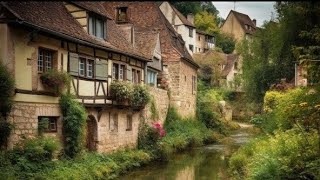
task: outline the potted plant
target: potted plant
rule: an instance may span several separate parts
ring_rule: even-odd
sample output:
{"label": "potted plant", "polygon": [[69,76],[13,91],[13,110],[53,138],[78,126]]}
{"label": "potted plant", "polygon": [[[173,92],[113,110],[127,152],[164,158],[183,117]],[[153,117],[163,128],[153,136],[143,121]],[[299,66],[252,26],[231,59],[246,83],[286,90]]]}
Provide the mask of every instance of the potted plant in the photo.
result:
{"label": "potted plant", "polygon": [[113,81],[110,85],[110,93],[112,100],[118,101],[116,102],[125,105],[129,105],[129,100],[131,96],[132,90],[132,88],[130,84],[126,82],[122,81]]}
{"label": "potted plant", "polygon": [[65,72],[61,72],[54,70],[50,70],[41,74],[40,79],[42,83],[46,89],[52,92],[56,95],[60,95],[65,87],[70,85],[70,76]]}
{"label": "potted plant", "polygon": [[146,86],[142,85],[134,85],[130,100],[130,104],[134,110],[135,109],[138,110],[144,108],[144,106],[148,103],[150,99],[150,95],[148,90],[147,90]]}

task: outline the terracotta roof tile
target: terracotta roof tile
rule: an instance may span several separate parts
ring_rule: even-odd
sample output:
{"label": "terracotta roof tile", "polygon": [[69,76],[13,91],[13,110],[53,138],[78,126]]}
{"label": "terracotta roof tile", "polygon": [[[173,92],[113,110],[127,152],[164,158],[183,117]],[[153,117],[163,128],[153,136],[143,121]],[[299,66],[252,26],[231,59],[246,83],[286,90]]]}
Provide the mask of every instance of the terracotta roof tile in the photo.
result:
{"label": "terracotta roof tile", "polygon": [[111,18],[111,14],[110,16],[103,6],[103,3],[98,1],[72,1],[72,3],[77,5],[85,9],[96,13],[102,16],[104,16],[108,18]]}
{"label": "terracotta roof tile", "polygon": [[[163,55],[163,61],[171,61],[171,59],[167,57],[171,55],[167,47],[174,47],[178,51],[182,58],[186,59],[187,61],[191,63],[195,66],[198,67],[198,66],[194,61],[192,57],[188,52],[184,45],[184,42],[181,36],[174,30],[172,26],[167,20],[164,16],[159,7],[155,2],[151,2],[147,1],[143,2],[130,2],[120,1],[114,2],[109,1],[104,3],[106,9],[111,11],[115,11],[116,7],[124,6],[128,7],[128,23],[133,24],[136,31],[148,31],[152,30],[160,32],[161,50]],[[111,13],[114,19],[115,17],[115,13]],[[168,56],[165,55],[168,54]]]}
{"label": "terracotta roof tile", "polygon": [[233,68],[235,62],[237,61],[238,57],[238,55],[234,54],[230,54],[226,55],[226,65],[223,70],[222,72],[222,76],[225,77],[229,74],[232,69],[232,66]]}
{"label": "terracotta roof tile", "polygon": [[[248,15],[235,11],[231,10],[230,13],[232,12],[238,20],[240,23],[242,27],[245,31],[245,32],[249,34],[253,34],[255,31],[256,27],[254,23],[252,21]],[[248,29],[244,26],[247,25],[248,25],[252,27],[254,29],[250,30]]]}
{"label": "terracotta roof tile", "polygon": [[[63,2],[39,2],[35,1],[21,2],[14,1],[16,2],[5,2],[5,6],[7,7],[16,14],[24,21],[41,27],[47,29],[75,38],[98,45],[113,49],[139,57],[146,59],[146,57],[141,53],[133,48],[129,42],[122,36],[123,32],[116,26],[115,22],[111,20],[107,20],[107,41],[99,39],[94,36],[88,34],[81,26],[72,16],[67,10],[64,6]],[[100,10],[95,11],[105,12],[103,6],[99,5]],[[87,2],[81,2],[83,6]],[[91,5],[93,3],[88,3]]]}
{"label": "terracotta roof tile", "polygon": [[146,57],[150,57],[150,59],[152,58],[155,48],[157,40],[158,33],[153,31],[135,31],[135,44],[136,48],[140,50]]}
{"label": "terracotta roof tile", "polygon": [[172,7],[174,11],[180,19],[184,25],[191,26],[192,27],[196,27],[189,21],[188,21],[186,17],[172,5],[169,3],[171,7]]}

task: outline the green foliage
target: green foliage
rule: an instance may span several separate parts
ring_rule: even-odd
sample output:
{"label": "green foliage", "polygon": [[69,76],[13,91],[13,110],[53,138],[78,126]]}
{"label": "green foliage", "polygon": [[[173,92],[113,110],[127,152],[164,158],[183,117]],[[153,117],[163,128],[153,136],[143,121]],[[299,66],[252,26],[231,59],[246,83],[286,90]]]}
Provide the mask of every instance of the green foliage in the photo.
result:
{"label": "green foliage", "polygon": [[131,96],[132,92],[132,87],[131,83],[130,83],[123,81],[113,81],[110,85],[110,94],[113,99],[120,102],[127,100],[129,100]]}
{"label": "green foliage", "polygon": [[138,148],[147,152],[154,158],[158,158],[159,157],[160,145],[159,147],[160,136],[158,132],[153,128],[146,124],[147,123],[142,122],[140,125],[139,129],[138,140]]}
{"label": "green foliage", "polygon": [[215,15],[210,13],[206,11],[201,11],[195,15],[195,22],[194,22],[197,29],[204,31],[209,34],[216,34],[220,32],[219,28],[216,21],[217,21],[216,17]]}
{"label": "green foliage", "polygon": [[78,102],[75,100],[73,96],[69,94],[66,94],[61,96],[60,103],[61,111],[64,117],[63,122],[64,147],[64,151],[66,156],[73,158],[80,154],[83,149],[84,133],[84,129],[86,124],[86,120],[87,116],[85,108]]}
{"label": "green foliage", "polygon": [[151,118],[150,116],[151,120],[156,121],[158,118],[159,120],[159,113],[156,107],[155,101],[153,96],[151,96],[150,103]]}
{"label": "green foliage", "polygon": [[151,160],[151,158],[149,154],[141,150],[129,150],[125,149],[109,154],[87,153],[82,158],[51,161],[45,161],[37,163],[29,161],[20,155],[16,154],[17,155],[14,159],[18,162],[10,161],[15,156],[10,157],[10,153],[4,154],[0,154],[0,161],[1,159],[0,167],[1,177],[5,179],[75,179],[114,179],[120,175],[134,168],[142,166]]}
{"label": "green foliage", "polygon": [[11,132],[13,128],[13,125],[11,123],[7,122],[3,119],[4,118],[0,116],[0,149],[6,145],[7,144],[7,140],[10,135]]}
{"label": "green foliage", "polygon": [[184,16],[187,16],[189,13],[196,14],[202,11],[206,11],[212,14],[217,15],[218,15],[219,12],[212,3],[213,2],[208,1],[196,2],[191,2],[185,1],[187,2],[181,1],[172,1],[174,2],[170,2],[173,6],[179,10]]}
{"label": "green foliage", "polygon": [[66,72],[62,72],[55,70],[50,70],[41,74],[40,78],[44,86],[55,93],[56,95],[60,95],[64,89],[64,88],[68,88],[70,85],[71,78],[69,74]]}
{"label": "green foliage", "polygon": [[130,99],[130,105],[135,108],[136,107],[144,107],[150,100],[150,94],[146,86],[142,85],[134,85],[133,88]]}
{"label": "green foliage", "polygon": [[42,118],[38,123],[38,132],[40,136],[42,136],[44,131],[48,128],[49,123],[49,119],[47,118]]}
{"label": "green foliage", "polygon": [[234,176],[243,179],[315,179],[320,177],[317,167],[319,167],[319,157],[317,153],[317,146],[319,142],[317,138],[317,134],[315,132],[311,132],[304,134],[300,133],[296,128],[285,132],[276,132],[274,136],[259,138],[239,149],[230,159],[230,170]]}
{"label": "green foliage", "polygon": [[231,54],[234,51],[235,47],[235,43],[236,43],[235,39],[231,35],[223,33],[220,33],[216,35],[216,46],[222,49],[223,52],[227,54]]}
{"label": "green foliage", "polygon": [[1,63],[0,64],[0,106],[0,116],[2,116],[5,118],[11,110],[13,103],[13,97],[15,86],[14,78],[12,76],[5,66]]}

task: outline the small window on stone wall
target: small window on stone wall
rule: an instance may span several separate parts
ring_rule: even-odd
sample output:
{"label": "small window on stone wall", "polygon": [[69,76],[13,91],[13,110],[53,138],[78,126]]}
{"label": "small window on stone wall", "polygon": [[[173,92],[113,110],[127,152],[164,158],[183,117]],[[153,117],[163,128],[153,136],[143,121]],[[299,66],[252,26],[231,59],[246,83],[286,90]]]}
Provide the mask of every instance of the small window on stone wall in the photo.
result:
{"label": "small window on stone wall", "polygon": [[118,115],[119,114],[115,113],[110,115],[112,116],[109,118],[109,129],[113,132],[117,132],[118,130]]}
{"label": "small window on stone wall", "polygon": [[37,129],[42,129],[44,133],[45,132],[57,132],[57,123],[58,117],[53,117],[43,116],[39,116],[38,119],[38,124],[39,128]]}
{"label": "small window on stone wall", "polygon": [[126,131],[131,131],[132,129],[132,116],[133,115],[129,114],[127,116],[127,126]]}

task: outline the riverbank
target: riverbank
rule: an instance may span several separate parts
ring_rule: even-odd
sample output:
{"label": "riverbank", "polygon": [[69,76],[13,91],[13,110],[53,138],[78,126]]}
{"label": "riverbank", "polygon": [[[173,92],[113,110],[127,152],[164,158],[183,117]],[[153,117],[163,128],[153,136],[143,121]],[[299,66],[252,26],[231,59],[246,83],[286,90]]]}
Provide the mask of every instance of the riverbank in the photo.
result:
{"label": "riverbank", "polygon": [[199,147],[209,143],[217,142],[218,138],[224,137],[221,135],[217,136],[218,133],[205,127],[206,126],[199,121],[188,119],[185,120],[173,121],[166,124],[167,135],[163,138],[159,138],[157,142],[150,142],[157,146],[151,146],[151,148],[155,148],[156,151],[150,151],[145,144],[141,149],[130,149],[120,150],[111,154],[83,153],[80,157],[73,159],[67,159],[61,158],[58,160],[53,161],[49,159],[39,161],[39,157],[46,156],[48,147],[50,147],[50,144],[41,144],[30,143],[32,144],[22,150],[15,150],[0,154],[0,161],[2,162],[0,166],[0,176],[5,179],[91,179],[115,179],[120,175],[137,168],[152,162],[157,162],[157,163],[165,161],[170,157],[177,152],[181,152],[194,147]]}

